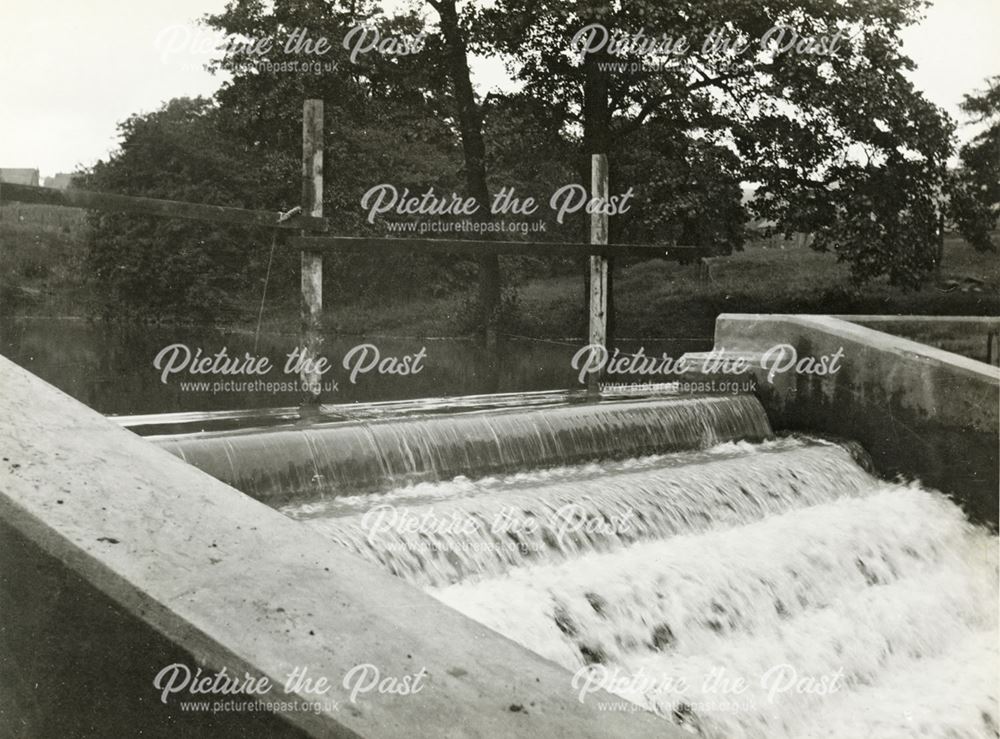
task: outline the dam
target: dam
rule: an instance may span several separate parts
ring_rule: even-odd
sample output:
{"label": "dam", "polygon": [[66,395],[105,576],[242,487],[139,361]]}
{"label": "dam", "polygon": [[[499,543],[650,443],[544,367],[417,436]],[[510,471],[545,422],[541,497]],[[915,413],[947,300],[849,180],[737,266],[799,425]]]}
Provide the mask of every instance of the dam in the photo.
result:
{"label": "dam", "polygon": [[[998,614],[995,459],[970,458],[960,479],[945,465],[896,475],[898,434],[877,434],[857,421],[846,435],[834,421],[857,412],[846,398],[859,398],[877,429],[903,422],[926,443],[960,433],[942,402],[979,398],[982,414],[962,416],[964,445],[975,455],[994,421],[997,372],[879,335],[894,359],[914,351],[913,369],[879,375],[870,329],[785,317],[784,336],[801,331],[800,346],[842,341],[849,373],[824,386],[815,379],[763,385],[756,394],[698,395],[676,392],[599,398],[558,395],[408,406],[403,413],[373,407],[304,422],[273,415],[240,418],[239,428],[202,428],[207,418],[119,419],[145,439],[73,407],[74,438],[51,429],[65,400],[6,367],[5,380],[42,398],[13,407],[32,434],[4,446],[13,496],[4,508],[12,533],[67,564],[123,609],[212,669],[234,665],[272,676],[299,662],[334,678],[351,711],[275,712],[278,719],[312,736],[404,736],[417,715],[431,731],[462,736],[991,737],[1000,725],[996,680]],[[117,441],[116,468],[97,485],[59,483],[31,466],[34,434],[60,439],[55,451],[80,473],[110,459],[100,448],[81,461],[83,431]],[[420,694],[376,696],[351,676],[387,673],[413,663],[427,682]],[[842,398],[827,428],[817,428],[818,409],[795,421],[810,396],[817,406]],[[69,494],[85,500],[74,518],[65,511]],[[903,402],[894,381],[922,390]],[[145,535],[122,536],[127,521],[140,522]],[[940,390],[933,380],[948,372],[949,383]],[[731,347],[752,356],[754,345]]]}

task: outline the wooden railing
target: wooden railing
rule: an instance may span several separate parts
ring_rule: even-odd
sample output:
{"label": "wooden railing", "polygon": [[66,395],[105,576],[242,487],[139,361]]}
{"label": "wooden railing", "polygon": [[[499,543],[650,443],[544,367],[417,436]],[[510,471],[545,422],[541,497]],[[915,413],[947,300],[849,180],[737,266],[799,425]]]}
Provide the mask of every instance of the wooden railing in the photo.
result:
{"label": "wooden railing", "polygon": [[[282,241],[301,252],[302,344],[309,355],[316,355],[321,344],[322,286],[322,252],[328,250],[351,251],[403,251],[460,253],[473,255],[496,254],[563,255],[589,257],[589,342],[606,344],[610,284],[607,258],[626,255],[687,261],[698,260],[704,253],[699,247],[655,244],[607,244],[608,216],[594,213],[590,219],[590,242],[542,242],[335,235],[333,223],[322,216],[323,194],[323,101],[305,100],[303,110],[302,201],[298,215],[290,216],[279,212],[98,192],[72,188],[64,190],[0,182],[0,204],[7,201],[41,204],[189,220],[217,224],[275,229],[298,234]],[[608,188],[608,167],[605,155],[596,153],[592,158],[591,194],[596,197],[606,196]],[[304,383],[313,384],[314,378],[303,375]],[[592,389],[596,390],[598,377],[593,375]]]}
{"label": "wooden railing", "polygon": [[650,258],[695,260],[703,251],[695,246],[669,246],[658,244],[593,244],[581,242],[492,241],[468,239],[428,238],[333,235],[334,225],[326,218],[296,215],[280,222],[280,211],[257,210],[155,198],[129,196],[71,188],[64,190],[0,182],[0,203],[13,202],[48,205],[197,221],[216,224],[278,229],[284,232],[307,232],[314,235],[290,237],[286,243],[293,248],[322,251],[331,250],[361,252],[383,250],[405,250],[475,254],[502,254],[579,256],[596,255],[608,257],[629,255]]}

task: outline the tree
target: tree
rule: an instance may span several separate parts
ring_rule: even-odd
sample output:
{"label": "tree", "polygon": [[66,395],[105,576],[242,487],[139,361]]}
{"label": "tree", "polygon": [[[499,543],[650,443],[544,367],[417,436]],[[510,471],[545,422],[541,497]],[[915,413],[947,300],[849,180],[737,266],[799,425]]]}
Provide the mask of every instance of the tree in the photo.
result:
{"label": "tree", "polygon": [[986,128],[960,149],[960,166],[954,176],[950,202],[950,214],[964,238],[980,251],[996,251],[993,235],[1000,217],[1000,74],[987,80],[987,90],[965,96],[961,107],[974,123],[985,124]]}
{"label": "tree", "polygon": [[[925,0],[875,0],[865,3],[844,3],[833,0],[790,0],[768,6],[724,0],[698,0],[564,3],[551,0],[501,0],[476,14],[476,48],[506,54],[512,74],[524,83],[524,92],[565,113],[565,132],[573,137],[586,122],[588,78],[595,62],[582,49],[590,36],[579,33],[598,18],[609,39],[669,37],[656,53],[647,54],[640,44],[619,44],[606,77],[609,106],[608,143],[614,161],[653,123],[672,131],[675,138],[706,143],[677,151],[704,155],[707,145],[734,152],[738,181],[758,183],[754,210],[784,230],[807,229],[815,233],[814,248],[832,250],[849,263],[857,280],[886,277],[893,283],[915,287],[933,266],[934,242],[933,215],[945,182],[945,162],[951,150],[949,119],[916,91],[903,74],[914,66],[901,52],[900,30],[918,18]],[[664,229],[675,203],[656,203],[640,189],[655,190],[648,179],[633,183],[647,211],[662,207]],[[819,39],[811,54],[783,50],[800,39]],[[691,173],[702,164],[694,157],[686,162]],[[650,175],[661,170],[659,160],[648,164]],[[737,204],[722,210],[736,215]]]}
{"label": "tree", "polygon": [[[419,193],[432,187],[439,192],[471,190],[480,201],[488,201],[485,137],[481,111],[471,89],[460,19],[441,5],[448,34],[433,32],[417,63],[403,57],[377,53],[353,55],[338,42],[360,24],[384,37],[434,31],[416,12],[388,18],[376,2],[309,2],[282,0],[272,5],[238,1],[204,20],[230,40],[210,68],[231,75],[211,101],[199,101],[196,114],[176,116],[168,126],[160,125],[162,113],[135,117],[123,127],[124,144],[112,161],[98,166],[92,186],[116,192],[182,198],[185,185],[205,201],[284,210],[298,203],[302,100],[313,96],[327,101],[324,210],[337,232],[346,234],[380,233],[381,224],[368,223],[358,202],[371,186],[384,182]],[[389,261],[376,254],[329,254],[323,281],[332,300],[405,296],[420,292],[436,294],[461,290],[474,274],[475,259],[405,253]],[[109,305],[139,294],[165,276],[160,269],[161,256],[179,236],[176,224],[123,217],[102,221],[102,240],[92,264],[108,286]],[[303,60],[301,52],[282,43],[298,29],[305,29],[310,39],[325,38],[334,42],[322,57],[322,73],[294,69]],[[498,259],[485,260],[480,303],[492,306],[480,312],[492,322],[497,316]],[[181,294],[146,301],[155,314],[211,316]],[[177,177],[160,182],[156,158],[136,155],[151,148],[153,141],[177,154]],[[294,260],[288,250],[278,250],[272,281],[294,285]],[[110,245],[125,247],[141,222],[144,238],[131,246],[132,268],[115,267]],[[234,285],[219,277],[215,298],[201,307],[232,302]],[[503,107],[495,130],[505,137],[517,115],[513,108]],[[232,152],[225,167],[204,167],[198,157]],[[202,265],[207,276],[224,268],[220,261]],[[235,259],[243,269],[262,266],[256,261]],[[263,39],[275,40],[264,54],[255,42]],[[131,141],[139,131],[148,145],[139,148]],[[248,239],[234,238],[245,258]],[[193,273],[177,282],[194,286]],[[518,141],[519,150],[527,151],[533,142]],[[204,151],[191,151],[202,140]]]}
{"label": "tree", "polygon": [[[459,132],[464,154],[464,170],[468,192],[480,205],[479,213],[483,219],[489,217],[490,197],[486,171],[486,149],[483,131],[483,120],[472,86],[465,31],[460,24],[455,0],[427,0],[439,15],[440,32],[447,61],[457,114]],[[499,259],[495,253],[479,257],[479,303],[480,321],[487,344],[495,344],[500,300],[500,276]]]}
{"label": "tree", "polygon": [[[378,3],[365,0],[342,2],[303,2],[299,0],[279,0],[272,5],[240,1],[230,2],[223,12],[206,18],[207,25],[238,39],[275,39],[272,50],[260,56],[249,45],[231,44],[212,66],[232,75],[216,95],[228,134],[256,152],[301,151],[301,102],[310,97],[326,101],[324,212],[338,233],[347,235],[382,234],[381,226],[368,223],[359,204],[364,193],[375,184],[386,183],[418,193],[432,187],[439,192],[460,189],[462,153],[450,124],[451,98],[442,72],[445,63],[433,45],[420,52],[419,60],[373,52],[353,56],[340,42],[352,29],[362,25],[383,37],[413,36],[427,30],[425,20],[415,13],[387,17]],[[469,259],[402,253],[389,260],[378,254],[332,253],[325,256],[324,285],[326,294],[335,300],[363,298],[380,299],[453,290],[468,279],[473,268]],[[296,29],[306,29],[310,38],[331,40],[331,48],[320,57],[326,66],[320,73],[290,73],[281,66],[303,61],[303,54],[284,43]]]}
{"label": "tree", "polygon": [[630,136],[631,147],[616,154],[616,178],[623,183],[640,183],[645,197],[637,201],[628,212],[614,219],[618,226],[618,237],[621,241],[645,243],[668,239],[677,243],[702,246],[709,255],[726,255],[743,246],[746,216],[740,184],[741,162],[731,149],[702,140],[679,136],[674,128],[659,119],[653,119]]}
{"label": "tree", "polygon": [[[486,150],[481,112],[472,87],[463,28],[454,0],[435,0],[429,3],[440,17],[436,33],[416,11],[388,18],[376,2],[279,2],[269,11],[258,3],[232,2],[223,13],[207,18],[210,25],[224,32],[251,38],[278,37],[294,28],[308,28],[311,35],[339,40],[360,24],[378,31],[381,37],[402,33],[429,35],[418,62],[372,53],[353,58],[338,43],[325,58],[338,64],[336,73],[291,82],[286,75],[263,74],[255,68],[253,54],[238,45],[215,63],[235,76],[219,94],[221,106],[232,113],[234,131],[266,146],[290,143],[303,96],[325,99],[335,121],[331,125],[336,148],[327,153],[336,161],[351,160],[352,167],[334,168],[339,173],[359,173],[369,177],[366,186],[389,180],[418,192],[432,186],[439,192],[455,185],[455,141],[461,145],[465,190],[480,203],[480,216],[489,218],[489,189],[486,176]],[[495,325],[500,289],[499,263],[495,254],[478,259],[480,326]],[[349,180],[325,183],[331,212],[358,211],[356,204],[364,190]],[[358,270],[370,274],[366,266],[386,268],[387,261],[355,256],[336,260],[356,277]],[[407,255],[393,265],[435,263],[444,276],[454,272],[442,259]],[[360,218],[344,224],[345,234],[371,230]],[[363,152],[351,147],[359,129],[370,135]],[[418,149],[422,145],[436,150],[443,158],[436,161]],[[373,154],[376,161],[360,166],[356,154]],[[403,179],[420,165],[431,165],[416,178]],[[386,287],[397,282],[384,272],[379,276]],[[270,55],[283,59],[284,48]],[[379,126],[380,121],[392,121],[392,126]],[[469,260],[459,258],[458,264],[464,267]]]}
{"label": "tree", "polygon": [[[104,302],[104,313],[140,320],[155,318],[208,321],[231,316],[236,304],[234,298],[251,285],[267,257],[268,235],[236,227],[221,227],[175,220],[95,212],[91,214],[87,263]],[[288,163],[279,155],[249,154],[219,130],[217,105],[202,98],[172,100],[154,113],[132,116],[120,125],[121,147],[106,161],[99,162],[78,184],[92,190],[249,208],[273,208],[290,184],[287,177]]]}

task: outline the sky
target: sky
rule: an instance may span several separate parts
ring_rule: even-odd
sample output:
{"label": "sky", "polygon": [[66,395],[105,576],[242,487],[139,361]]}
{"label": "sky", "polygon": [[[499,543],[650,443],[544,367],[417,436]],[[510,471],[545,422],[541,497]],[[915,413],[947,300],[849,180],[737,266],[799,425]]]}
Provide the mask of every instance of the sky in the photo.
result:
{"label": "sky", "polygon": [[[222,80],[202,69],[213,39],[194,22],[204,14],[221,11],[226,0],[145,0],[140,4],[111,0],[50,0],[44,4],[6,1],[0,3],[0,148],[0,167],[39,168],[43,177],[91,165],[117,147],[117,124],[132,114],[154,110],[171,97],[213,94]],[[995,37],[1000,24],[1000,0],[937,0],[921,24],[904,32],[904,50],[919,65],[912,77],[915,85],[959,121],[963,120],[958,107],[964,93],[982,87],[985,77],[1000,73],[1000,46]],[[476,60],[473,67],[479,89],[504,85],[503,67],[495,60]],[[975,129],[960,126],[959,137],[967,140]]]}

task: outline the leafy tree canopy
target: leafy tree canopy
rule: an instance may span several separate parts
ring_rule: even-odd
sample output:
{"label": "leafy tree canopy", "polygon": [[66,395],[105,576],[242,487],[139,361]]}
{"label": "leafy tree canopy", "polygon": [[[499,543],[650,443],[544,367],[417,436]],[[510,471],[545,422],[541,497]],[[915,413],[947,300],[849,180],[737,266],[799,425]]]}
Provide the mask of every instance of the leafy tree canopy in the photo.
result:
{"label": "leafy tree canopy", "polygon": [[[108,313],[137,319],[156,318],[212,320],[230,315],[234,296],[263,271],[265,234],[176,220],[94,212],[90,217],[88,264]],[[106,161],[99,162],[78,185],[90,189],[142,196],[243,207],[274,209],[274,203],[287,202],[289,161],[280,152],[252,153],[219,130],[216,104],[207,99],[174,99],[153,114],[134,115],[120,125],[121,147]]]}
{"label": "leafy tree canopy", "polygon": [[985,91],[966,95],[961,107],[974,123],[984,125],[984,129],[960,149],[960,166],[954,178],[951,202],[951,215],[963,236],[978,249],[984,251],[995,251],[996,247],[993,234],[1000,218],[1000,74],[988,79]]}
{"label": "leafy tree canopy", "polygon": [[[561,111],[568,136],[585,127],[588,64],[603,63],[608,102],[607,146],[615,160],[627,154],[654,125],[671,132],[674,141],[699,141],[698,146],[673,148],[684,153],[684,167],[675,167],[675,189],[688,191],[689,173],[706,167],[705,154],[711,146],[736,155],[713,174],[759,185],[753,205],[756,215],[774,222],[780,230],[814,232],[816,249],[834,249],[860,281],[886,276],[891,282],[915,287],[933,266],[935,212],[945,182],[952,127],[948,117],[915,89],[905,74],[915,66],[901,51],[900,31],[919,19],[925,0],[874,0],[846,3],[835,0],[780,0],[776,2],[697,0],[562,3],[555,0],[500,0],[489,8],[468,10],[479,52],[505,54],[512,74],[524,84],[525,93]],[[582,56],[574,39],[581,29],[599,23],[610,35],[685,38],[689,48],[683,53],[644,54],[642,49],[600,50]],[[769,35],[784,45],[795,38],[820,40],[830,53],[779,52],[777,45],[760,43]],[[673,201],[654,204],[668,221]],[[728,45],[705,44],[711,39],[725,38]],[[709,160],[721,163],[725,157],[717,151]],[[773,30],[777,25],[786,29],[780,40]]]}
{"label": "leafy tree canopy", "polygon": [[[945,165],[953,150],[952,121],[913,87],[907,75],[914,63],[902,53],[901,31],[919,19],[927,0],[773,0],[641,0],[617,1],[498,0],[490,5],[461,5],[459,28],[472,52],[505,59],[518,90],[479,97],[490,191],[506,186],[542,198],[569,181],[586,181],[587,152],[606,151],[611,158],[612,191],[634,188],[633,210],[612,220],[613,240],[698,243],[723,254],[742,245],[746,220],[752,215],[785,232],[810,231],[814,248],[835,251],[859,281],[877,279],[915,288],[935,266],[938,219],[943,200],[951,193],[952,213],[972,242],[983,245],[996,221],[996,78],[987,93],[968,97],[966,111],[993,123],[962,152],[962,177],[950,177]],[[229,77],[212,100],[179,100],[122,124],[122,149],[94,169],[89,186],[99,189],[276,210],[298,204],[302,100],[314,96],[326,101],[325,214],[343,234],[371,232],[358,203],[365,190],[383,181],[413,191],[461,192],[467,186],[449,47],[428,4],[414,2],[402,15],[388,15],[377,0],[232,0],[221,13],[205,18],[210,27],[242,39],[285,38],[297,28],[333,41],[318,71],[288,71],[281,62],[303,62],[303,55],[278,43],[263,56],[238,43],[223,50],[212,66]],[[256,288],[270,235],[101,215],[94,238],[92,263],[111,300],[151,303],[155,311],[217,313],[230,290]],[[407,294],[422,285],[439,292],[464,287],[475,266],[468,261],[412,255],[390,260],[354,255],[333,257],[325,274],[334,296]],[[360,23],[383,35],[426,35],[420,54],[399,56],[370,53],[354,57],[337,41]],[[601,48],[581,53],[579,31],[597,23],[615,39],[668,36],[673,49]],[[584,218],[570,228],[534,238],[577,239],[584,235]],[[276,278],[294,284],[295,262],[283,251]],[[767,36],[784,44],[804,40],[797,51],[760,43]],[[745,182],[756,185],[756,197],[745,207],[741,192]]]}

